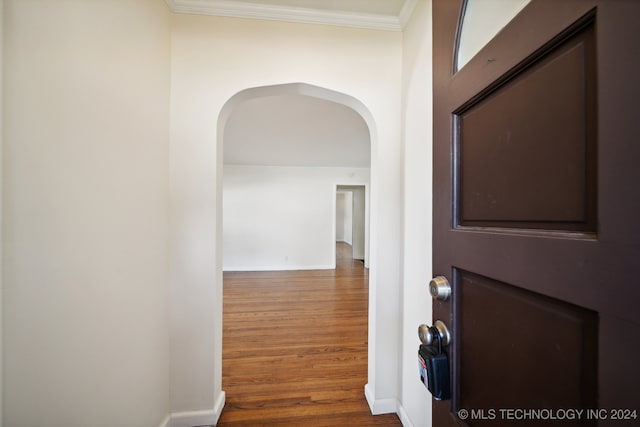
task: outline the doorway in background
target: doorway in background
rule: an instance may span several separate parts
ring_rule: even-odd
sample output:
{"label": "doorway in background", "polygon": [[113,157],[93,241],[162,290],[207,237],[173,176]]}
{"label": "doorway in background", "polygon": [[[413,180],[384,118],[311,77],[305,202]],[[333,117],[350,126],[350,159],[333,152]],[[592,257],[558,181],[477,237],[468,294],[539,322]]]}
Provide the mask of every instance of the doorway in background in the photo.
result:
{"label": "doorway in background", "polygon": [[336,185],[336,242],[343,242],[351,246],[352,250],[352,259],[362,261],[368,269],[368,239],[367,190],[365,185]]}

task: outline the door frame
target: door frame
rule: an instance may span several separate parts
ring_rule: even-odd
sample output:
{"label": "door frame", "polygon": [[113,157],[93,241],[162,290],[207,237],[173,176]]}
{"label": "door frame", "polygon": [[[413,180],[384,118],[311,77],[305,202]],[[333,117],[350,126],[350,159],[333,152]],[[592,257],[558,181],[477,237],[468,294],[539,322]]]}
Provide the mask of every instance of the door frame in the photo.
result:
{"label": "door frame", "polygon": [[[365,200],[364,225],[364,262],[365,268],[369,268],[369,242],[370,238],[369,235],[370,231],[369,210],[370,203],[369,202],[369,184],[365,183],[348,183],[344,184],[335,184],[334,187],[333,198],[334,202],[333,229],[333,239],[335,242],[335,236],[337,231],[336,204],[337,195],[338,191],[349,191],[349,187],[358,187],[363,188],[364,192]],[[335,249],[335,243],[333,246],[333,251],[334,269],[335,267],[335,260],[336,256]],[[356,215],[353,210],[352,213],[352,218]],[[339,187],[347,187],[346,189]]]}

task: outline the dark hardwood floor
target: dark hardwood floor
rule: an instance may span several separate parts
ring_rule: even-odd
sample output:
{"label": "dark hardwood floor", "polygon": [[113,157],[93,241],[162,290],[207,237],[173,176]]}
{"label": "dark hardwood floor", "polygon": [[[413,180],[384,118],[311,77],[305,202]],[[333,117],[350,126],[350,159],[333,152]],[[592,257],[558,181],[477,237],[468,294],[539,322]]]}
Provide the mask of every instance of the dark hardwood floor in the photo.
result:
{"label": "dark hardwood floor", "polygon": [[351,246],[344,244],[337,244],[337,270],[274,272],[228,272],[224,274],[223,385],[226,395],[226,404],[217,425],[222,427],[243,426],[349,427],[402,426],[396,414],[372,416],[364,396],[364,386],[367,381],[367,336],[368,270],[364,269],[362,262],[351,260]]}

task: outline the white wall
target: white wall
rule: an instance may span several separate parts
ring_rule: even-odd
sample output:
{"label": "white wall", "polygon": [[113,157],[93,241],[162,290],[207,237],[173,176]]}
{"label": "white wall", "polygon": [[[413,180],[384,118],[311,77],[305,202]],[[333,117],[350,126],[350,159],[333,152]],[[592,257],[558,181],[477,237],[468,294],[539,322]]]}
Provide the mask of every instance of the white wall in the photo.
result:
{"label": "white wall", "polygon": [[[224,169],[223,196],[223,232],[224,236],[223,259],[224,270],[235,271],[317,269],[335,268],[336,193],[335,188],[337,182],[369,184],[369,168],[288,167],[276,166],[234,166],[226,165]],[[342,231],[344,235],[344,217]]]}
{"label": "white wall", "polygon": [[169,394],[168,277],[168,226],[169,16],[166,4],[157,0],[48,1],[30,0],[4,0],[4,211],[3,238],[4,264],[4,426],[158,426],[168,414]]}
{"label": "white wall", "polygon": [[244,89],[287,83],[303,82],[349,95],[363,104],[370,113],[368,124],[372,126],[371,239],[369,370],[368,396],[375,411],[394,411],[399,389],[398,373],[399,359],[400,298],[398,290],[400,270],[401,142],[401,69],[402,37],[401,33],[313,25],[202,16],[174,15],[172,31],[171,134],[171,226],[172,252],[171,258],[172,410],[177,411],[203,410],[214,419],[224,399],[221,389],[222,307],[222,247],[216,245],[216,239],[221,240],[222,185],[221,134],[216,122],[226,102]]}
{"label": "white wall", "polygon": [[345,213],[345,204],[346,192],[341,191],[337,191],[336,196],[336,242],[344,242]]}
{"label": "white wall", "polygon": [[405,417],[409,417],[413,426],[431,426],[431,396],[419,380],[417,369],[417,353],[419,342],[416,329],[420,323],[431,324],[432,312],[432,302],[428,290],[428,283],[431,277],[432,265],[432,119],[432,71],[431,0],[418,0],[414,13],[404,31],[403,53],[404,165],[404,204],[403,289],[402,366],[402,381],[401,402]]}
{"label": "white wall", "polygon": [[353,226],[353,192],[349,191],[337,191],[336,198],[336,241],[346,243],[350,245],[352,244]]}

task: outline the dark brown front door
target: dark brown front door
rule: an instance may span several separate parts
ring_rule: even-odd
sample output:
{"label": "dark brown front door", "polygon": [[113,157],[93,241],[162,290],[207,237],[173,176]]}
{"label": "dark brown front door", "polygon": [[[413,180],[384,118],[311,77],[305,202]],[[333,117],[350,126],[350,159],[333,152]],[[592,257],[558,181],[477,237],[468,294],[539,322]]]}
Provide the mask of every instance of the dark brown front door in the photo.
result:
{"label": "dark brown front door", "polygon": [[454,61],[462,4],[456,0],[434,0],[434,274],[447,277],[452,286],[451,299],[434,302],[434,320],[443,320],[452,332],[452,342],[447,348],[452,374],[452,400],[434,402],[433,425],[517,425],[640,425],[640,108],[640,0],[533,0],[467,64],[457,71]]}

